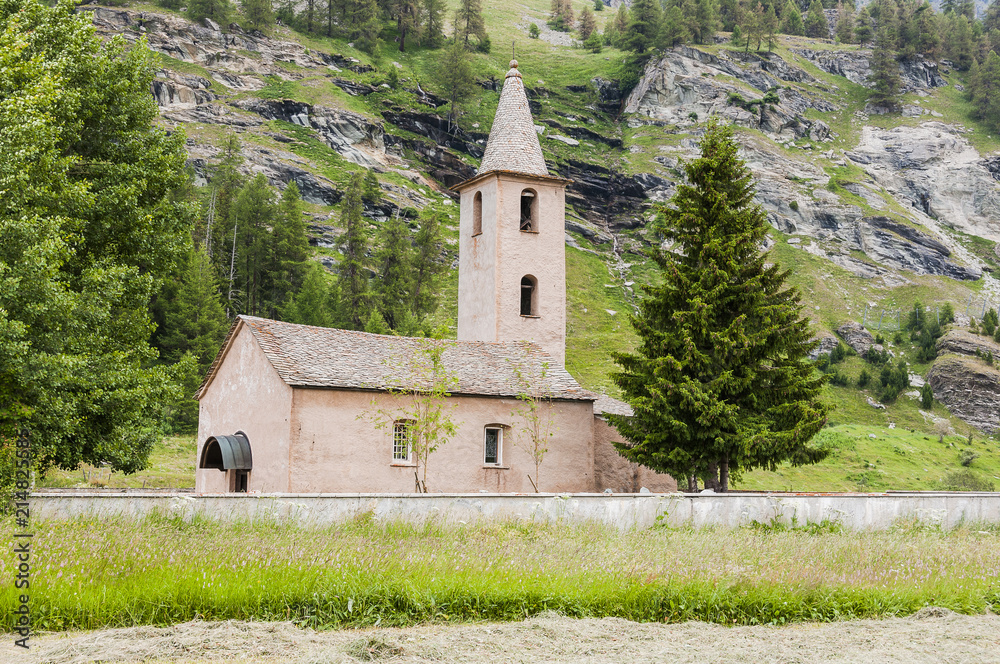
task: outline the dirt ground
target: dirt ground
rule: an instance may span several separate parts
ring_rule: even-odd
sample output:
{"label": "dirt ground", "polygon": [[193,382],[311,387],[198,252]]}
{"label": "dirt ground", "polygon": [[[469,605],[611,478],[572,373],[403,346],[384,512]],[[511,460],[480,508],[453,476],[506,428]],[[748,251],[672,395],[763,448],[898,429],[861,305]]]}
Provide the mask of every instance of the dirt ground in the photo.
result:
{"label": "dirt ground", "polygon": [[808,663],[823,662],[876,664],[892,662],[948,664],[969,663],[1000,663],[1000,615],[962,616],[943,609],[925,609],[909,618],[771,627],[725,627],[697,622],[669,625],[634,623],[619,619],[573,619],[547,613],[520,623],[418,626],[413,628],[324,631],[302,630],[289,623],[193,622],[165,628],[133,628],[33,637],[30,654],[15,647],[9,634],[0,650],[0,661],[17,663],[150,662],[178,664],[239,663],[264,663],[327,664],[362,661],[403,662],[459,662],[472,664],[532,662],[557,663],[608,663],[669,662],[673,663],[754,662]]}

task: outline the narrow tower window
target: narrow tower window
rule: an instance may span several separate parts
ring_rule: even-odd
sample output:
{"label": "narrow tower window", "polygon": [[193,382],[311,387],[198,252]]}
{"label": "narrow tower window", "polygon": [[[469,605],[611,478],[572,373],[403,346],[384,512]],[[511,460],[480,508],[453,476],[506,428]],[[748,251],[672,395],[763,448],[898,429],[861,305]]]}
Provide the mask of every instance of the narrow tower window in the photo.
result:
{"label": "narrow tower window", "polygon": [[520,223],[519,227],[521,231],[532,232],[538,232],[538,226],[537,214],[538,208],[538,197],[535,191],[528,189],[522,191],[520,201]]}
{"label": "narrow tower window", "polygon": [[534,316],[538,315],[537,298],[537,283],[534,277],[528,276],[524,276],[521,281],[520,315],[525,316]]}
{"label": "narrow tower window", "polygon": [[476,192],[473,202],[473,220],[472,235],[474,236],[482,233],[482,192]]}

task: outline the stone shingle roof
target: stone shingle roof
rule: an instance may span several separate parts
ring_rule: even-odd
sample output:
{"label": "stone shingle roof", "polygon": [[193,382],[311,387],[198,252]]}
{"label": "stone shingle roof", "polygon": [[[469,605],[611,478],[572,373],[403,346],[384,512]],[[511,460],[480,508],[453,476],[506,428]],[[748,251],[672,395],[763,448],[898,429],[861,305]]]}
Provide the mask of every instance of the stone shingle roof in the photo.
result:
{"label": "stone shingle roof", "polygon": [[611,414],[629,416],[633,415],[633,410],[629,404],[604,394],[596,394],[597,398],[594,404],[594,411],[595,415]]}
{"label": "stone shingle roof", "polygon": [[507,73],[483,158],[477,174],[482,174],[494,171],[504,171],[545,176],[548,172],[532,118],[521,75],[517,68],[517,61],[511,61],[511,68]]}
{"label": "stone shingle roof", "polygon": [[199,397],[211,381],[238,327],[243,324],[249,328],[283,381],[291,386],[377,390],[419,386],[420,379],[414,375],[412,358],[424,357],[420,349],[435,344],[444,348],[441,358],[446,371],[458,380],[448,391],[455,394],[515,397],[524,390],[518,372],[524,377],[541,376],[543,363],[547,363],[539,393],[550,393],[553,399],[594,401],[598,396],[582,388],[569,373],[536,345],[525,342],[494,343],[400,337],[294,324],[240,315],[199,393]]}

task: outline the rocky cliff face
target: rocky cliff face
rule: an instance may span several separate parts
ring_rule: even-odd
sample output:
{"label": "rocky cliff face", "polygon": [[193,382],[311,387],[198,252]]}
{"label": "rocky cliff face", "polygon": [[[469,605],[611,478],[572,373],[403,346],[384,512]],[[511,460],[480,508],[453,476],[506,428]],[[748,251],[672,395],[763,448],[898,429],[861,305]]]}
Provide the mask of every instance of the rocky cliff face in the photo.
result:
{"label": "rocky cliff face", "polygon": [[[982,248],[1000,241],[1000,159],[981,155],[968,140],[967,128],[949,123],[934,108],[934,95],[950,82],[935,63],[917,60],[900,65],[904,85],[913,95],[901,126],[871,121],[853,86],[868,86],[870,51],[817,48],[800,39],[783,56],[712,47],[678,47],[648,65],[638,85],[625,96],[614,81],[599,76],[558,91],[529,86],[529,98],[545,146],[552,145],[550,171],[570,179],[568,229],[594,245],[611,244],[617,253],[638,250],[653,239],[643,232],[651,203],[668,200],[681,176],[681,161],[697,154],[697,139],[709,115],[743,126],[743,155],[758,180],[758,199],[783,241],[869,282],[876,293],[931,277],[941,284],[980,281],[986,299],[1000,300],[1000,290],[990,274],[1000,257]],[[169,58],[151,88],[166,124],[207,128],[188,141],[192,162],[202,179],[209,178],[219,127],[260,138],[246,143],[247,171],[265,173],[274,185],[296,181],[309,202],[330,206],[341,200],[331,161],[300,149],[304,134],[315,139],[338,159],[383,173],[395,172],[414,186],[384,183],[386,209],[368,210],[373,219],[451,195],[446,188],[471,177],[485,145],[488,127],[455,125],[434,109],[445,101],[410,81],[413,104],[366,102],[349,110],[334,102],[281,98],[282,84],[317,79],[317,87],[332,86],[361,100],[376,99],[381,88],[370,67],[351,57],[309,49],[281,30],[274,36],[149,12],[86,6],[97,29],[105,35],[120,34],[132,42],[145,36],[151,48]],[[555,97],[582,110],[570,115],[552,104]],[[643,142],[636,139],[647,130],[659,139]],[[496,90],[499,80],[481,81],[484,89]],[[597,130],[614,120],[619,131]]]}

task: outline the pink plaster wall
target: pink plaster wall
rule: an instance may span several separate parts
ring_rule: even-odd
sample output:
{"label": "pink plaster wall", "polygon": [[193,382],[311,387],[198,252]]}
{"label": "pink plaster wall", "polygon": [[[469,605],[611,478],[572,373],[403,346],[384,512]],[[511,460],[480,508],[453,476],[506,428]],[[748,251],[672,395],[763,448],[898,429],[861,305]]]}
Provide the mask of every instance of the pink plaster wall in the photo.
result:
{"label": "pink plaster wall", "polygon": [[594,417],[594,449],[596,490],[601,491],[609,488],[616,492],[635,493],[644,487],[655,493],[677,491],[677,482],[669,475],[655,472],[638,464],[630,462],[619,454],[611,442],[624,442],[622,438],[615,428],[600,417]]}
{"label": "pink plaster wall", "polygon": [[[251,445],[253,461],[248,490],[263,492],[284,492],[289,490],[288,460],[292,389],[283,382],[246,326],[241,326],[212,382],[201,397],[199,410],[198,457],[199,462],[205,441],[213,435],[230,435],[240,431],[246,433]],[[227,473],[213,469],[200,469],[196,469],[196,491],[200,493],[225,492],[229,490]]]}
{"label": "pink plaster wall", "polygon": [[[377,398],[378,407],[391,412],[402,404],[402,397],[361,391],[296,388],[294,392],[291,453],[291,480],[289,492],[414,492],[414,465],[393,463],[390,429],[380,430],[363,415],[373,411],[372,398]],[[533,492],[526,475],[534,473],[534,465],[527,453],[514,446],[515,434],[524,421],[511,413],[520,406],[516,399],[456,396],[450,400],[455,406],[452,416],[458,427],[457,435],[431,455],[428,467],[427,486],[429,491],[470,492],[485,490],[500,492]],[[540,470],[540,490],[547,492],[591,491],[595,488],[592,402],[578,402],[556,402],[552,407],[553,435]],[[501,467],[484,467],[484,427],[489,424],[505,424]]]}
{"label": "pink plaster wall", "polygon": [[[565,361],[566,302],[565,285],[565,182],[504,173],[488,177],[461,189],[458,321],[458,338],[462,340],[498,341],[530,340],[536,342],[562,365]],[[538,195],[537,233],[519,231],[521,191],[532,188]],[[521,278],[527,275],[534,276],[538,284],[539,317],[520,316]],[[473,237],[473,199],[477,191],[483,194],[483,233]]]}

